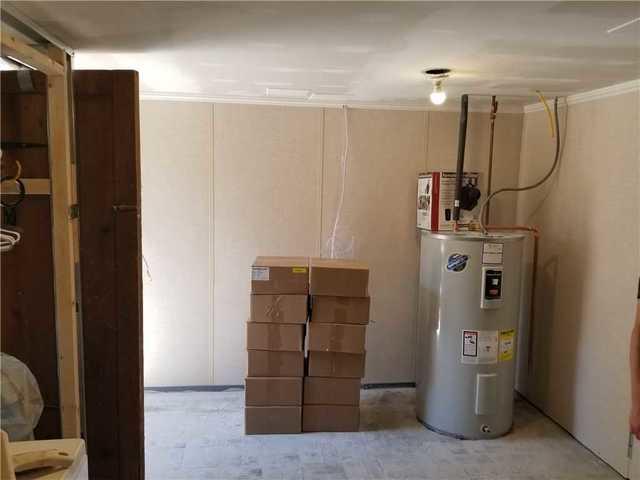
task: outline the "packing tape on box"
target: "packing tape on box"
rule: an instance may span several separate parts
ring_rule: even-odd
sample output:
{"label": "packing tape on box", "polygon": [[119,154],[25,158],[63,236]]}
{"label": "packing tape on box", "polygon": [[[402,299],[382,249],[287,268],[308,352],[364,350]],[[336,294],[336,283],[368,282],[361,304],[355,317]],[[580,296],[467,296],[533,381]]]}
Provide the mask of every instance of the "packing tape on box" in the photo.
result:
{"label": "packing tape on box", "polygon": [[268,341],[269,347],[276,351],[280,350],[281,346],[282,346],[282,342],[279,325],[268,325]]}
{"label": "packing tape on box", "polygon": [[338,325],[333,325],[330,327],[331,331],[329,345],[329,352],[340,347],[343,341],[345,334],[345,330],[342,326]]}
{"label": "packing tape on box", "polygon": [[266,316],[276,322],[280,321],[280,322],[284,323],[284,313],[281,308],[281,304],[283,297],[282,295],[273,295],[271,304],[266,306]]}
{"label": "packing tape on box", "polygon": [[[269,352],[267,352],[267,367],[269,374],[269,375],[273,375],[275,373],[279,373],[280,372],[279,363],[277,360],[278,356]],[[276,370],[275,372],[273,371]]]}

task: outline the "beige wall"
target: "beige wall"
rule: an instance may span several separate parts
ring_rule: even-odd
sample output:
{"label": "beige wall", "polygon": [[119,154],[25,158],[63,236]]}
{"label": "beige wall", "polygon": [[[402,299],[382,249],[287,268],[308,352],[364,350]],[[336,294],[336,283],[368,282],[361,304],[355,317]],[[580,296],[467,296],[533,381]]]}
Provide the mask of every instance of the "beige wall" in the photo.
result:
{"label": "beige wall", "polygon": [[[540,189],[519,195],[517,214],[519,222],[538,225],[541,230],[536,309],[532,357],[528,358],[526,350],[521,349],[518,389],[588,447],[624,474],[627,465],[626,448],[628,437],[628,342],[633,323],[640,266],[638,228],[640,201],[638,131],[639,98],[636,92],[570,105],[566,117],[566,144],[559,169],[552,182]],[[544,111],[525,114],[520,173],[521,184],[527,184],[540,177],[551,164],[553,148]],[[529,325],[526,316],[521,330],[525,338]]]}
{"label": "beige wall", "polygon": [[[340,185],[340,159],[344,145],[343,111],[336,109],[218,104],[174,104],[167,102],[144,101],[141,114],[143,158],[143,242],[153,278],[167,278],[164,288],[145,281],[145,372],[164,372],[144,378],[147,385],[183,384],[242,384],[245,370],[245,322],[248,316],[249,267],[255,255],[317,255],[324,251],[333,225]],[[337,244],[351,246],[354,256],[371,263],[372,322],[367,335],[368,358],[365,382],[410,382],[414,380],[414,338],[417,302],[418,251],[419,238],[415,229],[415,195],[417,174],[428,169],[455,169],[458,121],[457,113],[349,109],[350,147],[345,199]],[[518,182],[518,158],[520,150],[522,114],[500,114],[496,126],[496,185],[512,185]],[[488,114],[472,113],[468,144],[469,169],[484,171],[488,148]],[[164,208],[171,208],[164,188],[172,188],[172,199],[213,198],[206,208],[172,210],[171,216],[163,214]],[[191,229],[189,239],[181,244],[180,263],[170,259],[170,248],[162,241],[176,227]],[[506,199],[494,209],[496,217],[512,221],[515,217],[515,202]],[[181,149],[192,152],[189,170],[183,168]],[[175,351],[181,345],[172,358],[149,352]],[[184,283],[171,280],[176,274],[190,279]],[[168,187],[167,177],[178,176]]]}
{"label": "beige wall", "polygon": [[[349,110],[350,140],[344,203],[337,238],[340,243],[352,248],[352,256],[367,262],[370,267],[371,322],[367,334],[366,382],[412,382],[414,378],[413,348],[417,302],[418,258],[418,239],[415,227],[416,184],[418,174],[425,170],[426,134],[428,116],[427,112]],[[325,149],[322,228],[324,253],[328,253],[327,242],[331,234],[339,195],[341,171],[340,160],[344,145],[344,118],[342,110],[330,109],[325,114]]]}
{"label": "beige wall", "polygon": [[200,385],[213,383],[213,300],[212,283],[213,213],[212,116],[210,106],[205,104],[166,102],[142,102],[140,112],[141,123],[142,213],[142,245],[144,258],[143,273],[145,383],[149,385]]}
{"label": "beige wall", "polygon": [[257,255],[276,255],[309,256],[319,254],[320,229],[322,158],[322,109],[273,107],[227,104],[214,106],[215,249],[214,324],[214,381],[218,384],[241,384],[245,375],[246,360],[245,341],[245,323],[249,316],[250,265]]}

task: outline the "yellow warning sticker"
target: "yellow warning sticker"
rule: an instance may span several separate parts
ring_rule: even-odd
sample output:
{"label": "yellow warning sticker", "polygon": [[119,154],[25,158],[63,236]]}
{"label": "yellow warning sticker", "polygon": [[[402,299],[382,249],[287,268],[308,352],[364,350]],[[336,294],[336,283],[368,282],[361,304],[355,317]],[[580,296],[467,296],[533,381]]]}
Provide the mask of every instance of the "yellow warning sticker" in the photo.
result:
{"label": "yellow warning sticker", "polygon": [[293,273],[307,273],[307,268],[305,267],[293,267],[292,270]]}
{"label": "yellow warning sticker", "polygon": [[515,337],[515,330],[513,329],[506,330],[500,331],[499,340],[499,361],[508,361],[514,359]]}

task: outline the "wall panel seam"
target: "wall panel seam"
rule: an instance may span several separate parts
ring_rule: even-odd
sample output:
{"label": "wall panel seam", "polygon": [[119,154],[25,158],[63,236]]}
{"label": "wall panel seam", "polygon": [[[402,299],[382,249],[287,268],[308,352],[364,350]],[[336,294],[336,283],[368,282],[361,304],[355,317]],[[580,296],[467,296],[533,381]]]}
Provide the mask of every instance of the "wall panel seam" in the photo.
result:
{"label": "wall panel seam", "polygon": [[215,131],[215,104],[212,102],[210,112],[209,145],[211,150],[210,191],[209,206],[210,210],[209,219],[209,253],[208,266],[210,274],[209,277],[209,340],[210,344],[209,353],[209,378],[211,385],[215,384],[214,374],[215,350],[214,351],[215,343],[214,333],[215,327],[215,314],[214,305],[215,297],[214,293],[215,283]]}
{"label": "wall panel seam", "polygon": [[319,218],[320,226],[319,232],[320,234],[318,248],[318,255],[322,257],[323,241],[323,222],[324,200],[324,176],[325,154],[325,125],[326,109],[322,107],[322,119],[320,135],[321,137],[321,158],[320,181],[320,220]]}

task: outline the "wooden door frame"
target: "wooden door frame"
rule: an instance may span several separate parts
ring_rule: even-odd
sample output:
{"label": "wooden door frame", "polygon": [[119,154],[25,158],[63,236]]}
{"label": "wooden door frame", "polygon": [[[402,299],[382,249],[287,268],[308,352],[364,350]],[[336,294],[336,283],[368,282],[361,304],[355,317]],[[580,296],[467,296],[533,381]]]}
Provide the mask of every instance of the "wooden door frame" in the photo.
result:
{"label": "wooden door frame", "polygon": [[18,35],[9,32],[6,24],[2,22],[0,49],[2,56],[9,56],[47,75],[47,113],[50,180],[46,179],[24,179],[28,193],[48,193],[51,197],[52,234],[53,244],[55,314],[61,425],[62,438],[77,438],[81,436],[80,376],[79,371],[80,359],[78,346],[79,310],[76,295],[76,265],[78,257],[78,236],[77,219],[73,212],[77,197],[75,164],[73,157],[72,109],[70,56],[57,46],[48,45],[45,50],[36,49]]}

